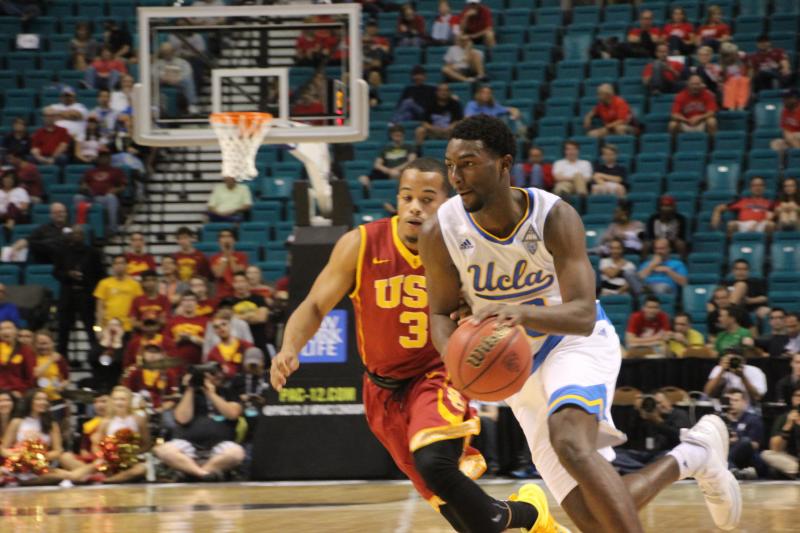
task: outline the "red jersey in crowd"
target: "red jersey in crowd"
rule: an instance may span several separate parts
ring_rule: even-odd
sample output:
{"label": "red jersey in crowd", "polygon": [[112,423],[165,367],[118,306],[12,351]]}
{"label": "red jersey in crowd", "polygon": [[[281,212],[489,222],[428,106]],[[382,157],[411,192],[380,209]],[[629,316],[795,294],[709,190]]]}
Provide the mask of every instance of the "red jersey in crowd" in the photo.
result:
{"label": "red jersey in crowd", "polygon": [[124,255],[127,261],[127,272],[129,276],[138,277],[143,272],[149,270],[157,271],[157,267],[155,259],[151,254],[146,253],[142,254],[138,254],[131,252],[125,252]]}
{"label": "red jersey in crowd", "polygon": [[669,23],[664,26],[663,32],[667,37],[674,36],[681,38],[683,40],[685,40],[694,33],[694,28],[692,24],[687,22],[681,23]]}
{"label": "red jersey in crowd", "polygon": [[208,320],[206,317],[197,317],[173,316],[169,320],[165,329],[167,341],[174,347],[171,351],[170,355],[181,359],[188,365],[199,364],[202,360],[202,343],[197,344],[187,339],[186,336],[198,337],[203,340]]}
{"label": "red jersey in crowd", "polygon": [[[419,256],[411,252],[402,242],[397,232],[398,217],[393,217],[376,221],[359,227],[361,241],[359,252],[356,285],[350,297],[353,302],[356,324],[357,341],[362,360],[369,372],[397,379],[404,379],[422,374],[441,365],[441,360],[430,339],[428,324],[428,301],[424,270]],[[382,335],[364,335],[379,330]]]}
{"label": "red jersey in crowd", "polygon": [[[491,10],[486,6],[478,4],[467,4],[459,16],[459,20],[467,20],[464,28],[465,34],[472,34],[481,32],[492,27],[493,23]],[[470,17],[466,19],[468,12],[472,9],[476,9],[476,13]]]}
{"label": "red jersey in crowd", "polygon": [[178,276],[182,281],[189,281],[191,277],[197,275],[206,278],[210,278],[211,274],[207,257],[199,250],[194,249],[190,252],[184,252],[180,251],[172,254],[177,266]]}
{"label": "red jersey in crowd", "polygon": [[728,205],[728,209],[738,213],[737,220],[742,221],[762,221],[766,219],[773,207],[773,201],[766,198],[742,197],[741,199]]}
{"label": "red jersey in crowd", "polygon": [[125,347],[123,358],[123,368],[127,368],[134,365],[140,365],[142,362],[142,358],[144,346],[152,344],[160,346],[167,355],[172,356],[170,346],[166,341],[165,336],[159,333],[151,337],[146,337],[140,333],[135,333],[128,342]]}
{"label": "red jersey in crowd", "polygon": [[662,331],[670,331],[670,321],[668,315],[661,310],[656,316],[651,319],[647,319],[643,311],[637,311],[630,315],[627,331],[641,337],[648,337],[657,334]]}
{"label": "red jersey in crowd", "polygon": [[150,397],[153,408],[161,407],[163,397],[178,389],[179,384],[177,374],[174,369],[164,370],[157,370],[143,369],[138,367],[133,369],[123,380],[123,385],[135,392],[147,391]]}
{"label": "red jersey in crowd", "polygon": [[241,371],[244,353],[247,349],[253,346],[253,344],[244,340],[233,338],[231,343],[227,345],[221,342],[215,345],[209,352],[207,356],[208,361],[214,361],[219,363],[228,377],[232,377]]}
{"label": "red jersey in crowd", "polygon": [[215,299],[209,298],[204,299],[198,302],[196,310],[196,315],[200,317],[207,317],[213,314],[216,308],[216,303]]}
{"label": "red jersey in crowd", "polygon": [[0,342],[0,390],[9,390],[24,393],[29,389],[34,386],[34,372],[36,361],[35,355],[29,347],[18,343],[12,346],[4,342]]}
{"label": "red jersey in crowd", "polygon": [[37,167],[33,164],[26,161],[23,161],[16,170],[17,178],[20,186],[26,190],[30,196],[38,197],[42,197],[44,193],[44,188],[41,179],[41,175]]}
{"label": "red jersey in crowd", "polygon": [[714,39],[718,40],[731,34],[730,28],[727,24],[719,23],[720,24],[708,25],[703,25],[698,28],[698,33],[702,39]]}
{"label": "red jersey in crowd", "polygon": [[130,310],[130,316],[138,321],[142,321],[147,317],[157,318],[163,325],[171,313],[171,305],[169,300],[165,295],[157,294],[155,297],[151,298],[146,295],[137,296],[132,302]]}
{"label": "red jersey in crowd", "polygon": [[69,145],[71,138],[67,130],[59,126],[54,126],[50,129],[43,127],[35,131],[31,138],[31,149],[37,148],[40,151],[42,156],[48,157],[52,155],[61,143],[65,143]]}
{"label": "red jersey in crowd", "polygon": [[748,61],[753,69],[756,71],[770,71],[779,69],[782,61],[788,59],[785,51],[779,48],[772,48],[768,50],[758,50],[748,55]]}
{"label": "red jersey in crowd", "polygon": [[[671,70],[662,70],[662,77],[666,80],[672,82],[676,81],[679,77],[685,66],[680,62],[667,59],[667,63],[671,68]],[[652,77],[654,63],[649,63],[644,68],[642,72],[642,78],[648,78]]]}
{"label": "red jersey in crowd", "polygon": [[620,120],[628,120],[631,115],[630,107],[622,97],[614,95],[608,104],[602,102],[598,102],[594,109],[595,114],[601,119],[604,124],[608,124]]}
{"label": "red jersey in crowd", "polygon": [[701,115],[718,110],[715,96],[708,89],[703,89],[699,94],[695,95],[691,94],[688,89],[683,89],[675,98],[672,108],[672,114],[680,114],[687,118]]}
{"label": "red jersey in crowd", "polygon": [[[220,298],[231,295],[233,292],[232,284],[233,276],[236,272],[232,270],[230,263],[227,263],[221,276],[217,277],[216,282],[216,286],[215,297]],[[244,272],[248,264],[248,257],[246,253],[233,251],[232,254],[240,268],[237,272]],[[224,253],[219,253],[211,257],[210,264],[212,268],[221,263],[225,258]]]}
{"label": "red jersey in crowd", "polygon": [[781,129],[794,133],[800,132],[800,103],[793,108],[783,107],[781,114],[780,123]]}
{"label": "red jersey in crowd", "polygon": [[646,30],[639,27],[634,27],[629,30],[627,34],[629,41],[631,37],[641,37],[641,34],[645,31],[649,34],[651,38],[654,42],[664,35],[661,29],[655,26],[652,26]]}
{"label": "red jersey in crowd", "polygon": [[86,186],[90,191],[92,196],[103,196],[110,193],[115,188],[124,187],[126,183],[126,178],[123,172],[118,168],[109,166],[107,167],[95,167],[87,170],[83,176],[83,180]]}

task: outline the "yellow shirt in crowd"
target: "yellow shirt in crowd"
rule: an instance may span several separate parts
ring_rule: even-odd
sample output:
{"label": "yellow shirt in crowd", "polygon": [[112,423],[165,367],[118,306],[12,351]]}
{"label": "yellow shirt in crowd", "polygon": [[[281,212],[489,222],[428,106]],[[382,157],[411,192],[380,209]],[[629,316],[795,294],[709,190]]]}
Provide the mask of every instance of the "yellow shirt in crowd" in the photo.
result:
{"label": "yellow shirt in crowd", "polygon": [[120,320],[123,324],[125,331],[130,331],[132,327],[131,319],[129,315],[132,302],[138,296],[143,294],[140,284],[134,279],[128,276],[120,280],[112,276],[104,279],[97,285],[93,294],[94,297],[104,302],[105,310],[102,326],[105,326],[111,319],[116,318]]}

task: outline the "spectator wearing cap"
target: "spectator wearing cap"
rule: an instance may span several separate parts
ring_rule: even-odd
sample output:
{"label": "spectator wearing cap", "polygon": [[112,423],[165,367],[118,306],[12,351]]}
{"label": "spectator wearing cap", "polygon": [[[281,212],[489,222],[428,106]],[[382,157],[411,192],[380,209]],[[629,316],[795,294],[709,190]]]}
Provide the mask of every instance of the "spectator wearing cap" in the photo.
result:
{"label": "spectator wearing cap", "polygon": [[473,82],[485,79],[484,55],[482,51],[475,48],[472,40],[467,36],[462,33],[456,37],[455,44],[449,47],[444,57],[444,64],[442,67],[442,71],[447,81],[466,82]]}
{"label": "spectator wearing cap", "polygon": [[7,292],[6,285],[0,282],[0,322],[8,320],[12,322],[19,327],[22,321],[18,308],[16,304],[7,300]]}
{"label": "spectator wearing cap", "polygon": [[783,107],[780,118],[780,127],[782,131],[782,138],[771,141],[771,149],[782,152],[788,149],[796,149],[800,148],[800,91],[795,88],[784,90],[783,97]]}
{"label": "spectator wearing cap", "polygon": [[421,120],[424,116],[426,109],[433,105],[436,99],[436,87],[425,82],[427,75],[424,67],[420,65],[415,65],[411,71],[411,77],[412,83],[405,87],[400,97],[394,114],[392,118],[392,123],[414,120]]}
{"label": "spectator wearing cap", "polygon": [[171,312],[171,304],[166,296],[159,294],[159,278],[158,273],[154,270],[147,270],[138,273],[142,290],[142,294],[136,297],[132,302],[130,310],[130,315],[132,323],[134,329],[140,329],[144,320],[148,318],[158,320],[161,324],[165,324]]}
{"label": "spectator wearing cap", "polygon": [[3,154],[6,156],[15,153],[19,154],[24,159],[30,155],[32,139],[28,131],[26,120],[21,117],[15,117],[12,122],[12,129],[3,137],[1,145]]}
{"label": "spectator wearing cap", "polygon": [[438,15],[433,22],[431,27],[430,36],[432,44],[439,46],[452,45],[457,35],[461,32],[459,15],[452,14],[450,5],[447,0],[440,0],[438,4]]}
{"label": "spectator wearing cap", "polygon": [[650,63],[645,66],[642,72],[642,82],[648,90],[650,94],[655,95],[663,93],[675,93],[680,89],[681,83],[681,78],[684,68],[683,63],[669,59],[669,49],[667,45],[662,43],[655,46],[655,59]]}
{"label": "spectator wearing cap", "polygon": [[736,212],[736,220],[732,220],[727,223],[727,230],[729,235],[739,232],[758,232],[771,233],[774,229],[774,202],[765,197],[766,187],[764,178],[756,176],[750,179],[749,195],[744,195],[732,203],[716,205],[712,214],[711,223],[712,227],[717,228],[721,225],[722,214],[728,211]]}
{"label": "spectator wearing cap", "polygon": [[372,170],[369,176],[362,175],[359,179],[364,186],[368,186],[372,180],[377,180],[398,179],[407,165],[414,161],[417,157],[415,147],[410,144],[405,142],[405,131],[403,127],[399,125],[394,125],[389,128],[389,136],[391,142],[384,146],[379,154],[374,161]]}
{"label": "spectator wearing cap", "polygon": [[756,50],[747,57],[750,69],[750,77],[753,81],[753,89],[755,93],[765,89],[787,88],[792,85],[794,78],[789,58],[783,49],[773,47],[768,35],[764,34],[758,37]]}
{"label": "spectator wearing cap", "polygon": [[240,373],[242,368],[244,351],[254,346],[250,343],[232,336],[230,320],[219,316],[215,316],[211,324],[216,333],[219,338],[219,342],[210,350],[207,356],[207,360],[217,362],[221,365],[225,374],[230,378]]}
{"label": "spectator wearing cap", "polygon": [[421,124],[415,131],[415,139],[418,147],[427,139],[449,139],[452,130],[455,126],[463,117],[463,110],[461,105],[457,98],[452,95],[449,87],[447,83],[442,83],[437,86],[435,103],[427,108]]}
{"label": "spectator wearing cap", "polygon": [[97,203],[103,206],[107,216],[108,226],[108,234],[112,236],[117,234],[118,230],[120,201],[118,195],[123,192],[127,184],[127,178],[121,169],[111,166],[111,154],[105,149],[99,153],[94,166],[84,172],[80,185],[80,193],[74,196],[74,201],[76,209],[81,202]]}
{"label": "spectator wearing cap", "polygon": [[231,176],[223,176],[223,183],[215,185],[207,204],[209,220],[213,222],[241,222],[252,207],[252,195],[250,189],[245,185],[236,181],[235,177]]}
{"label": "spectator wearing cap", "polygon": [[587,160],[580,159],[580,146],[576,141],[568,140],[563,144],[564,158],[555,162],[553,166],[553,174],[555,181],[553,189],[553,193],[561,196],[575,194],[586,197],[588,184],[590,182],[593,171],[591,163]]}
{"label": "spectator wearing cap", "polygon": [[420,14],[416,13],[412,3],[402,4],[398,17],[396,28],[395,46],[407,46],[420,47],[426,44],[427,38],[424,18]]}
{"label": "spectator wearing cap", "polygon": [[685,216],[677,212],[677,204],[674,197],[667,195],[663,195],[659,200],[657,212],[649,217],[646,226],[646,240],[651,243],[658,239],[666,239],[669,243],[672,250],[684,257],[686,251],[687,220]]}
{"label": "spectator wearing cap", "polygon": [[37,164],[50,165],[56,164],[61,165],[68,163],[69,159],[68,149],[72,140],[68,131],[55,123],[59,115],[49,106],[43,109],[43,126],[35,131],[31,138],[31,154]]}
{"label": "spectator wearing cap", "polygon": [[76,94],[74,89],[66,85],[61,91],[60,96],[60,102],[49,106],[50,110],[56,114],[56,125],[65,128],[73,138],[78,138],[82,136],[86,127],[86,121],[89,115],[88,109],[83,104],[76,101]]}
{"label": "spectator wearing cap", "polygon": [[481,4],[479,0],[467,0],[465,6],[460,15],[460,25],[461,33],[469,38],[475,44],[482,44],[490,48],[494,46],[496,42],[491,11],[488,7]]}
{"label": "spectator wearing cap", "polygon": [[688,271],[686,266],[681,259],[671,257],[671,249],[668,239],[655,239],[654,252],[650,258],[640,265],[639,276],[650,290],[657,294],[672,294],[676,296],[681,287],[686,286]]}
{"label": "spectator wearing cap", "polygon": [[165,358],[164,348],[158,343],[148,343],[142,347],[142,362],[127,369],[122,378],[122,384],[127,387],[133,392],[138,393],[149,401],[150,406],[158,413],[172,409],[175,404],[174,400],[165,400],[165,397],[178,391],[179,381],[176,369],[156,368]]}
{"label": "spectator wearing cap", "polygon": [[[632,132],[631,124],[633,116],[628,104],[621,96],[616,96],[612,84],[604,83],[597,88],[598,104],[584,116],[583,125],[589,136],[600,138],[610,135],[626,135]],[[604,124],[600,127],[592,129],[592,121],[596,116]]]}
{"label": "spectator wearing cap", "polygon": [[154,256],[146,251],[146,243],[144,235],[140,232],[134,232],[130,234],[128,251],[127,249],[124,254],[128,262],[128,274],[137,278],[141,276],[144,271],[156,271],[157,265]]}
{"label": "spectator wearing cap", "polygon": [[616,146],[612,144],[605,144],[601,149],[601,163],[594,168],[591,188],[592,194],[615,195],[619,197],[624,197],[627,189],[627,169],[617,162],[618,150]]}
{"label": "spectator wearing cap", "polygon": [[712,92],[706,89],[699,75],[691,75],[687,82],[687,88],[677,94],[673,103],[669,125],[669,131],[674,134],[682,132],[705,132],[711,135],[716,134],[717,126],[716,113],[718,109],[716,98]]}
{"label": "spectator wearing cap", "polygon": [[[224,318],[230,322],[231,334],[236,338],[247,341],[252,344],[253,339],[250,327],[247,322],[237,316],[234,312],[234,307],[237,303],[237,299],[231,296],[220,299],[213,316]],[[205,358],[212,348],[221,341],[214,328],[208,327],[205,332],[205,336],[203,344],[203,352]]]}
{"label": "spectator wearing cap", "polygon": [[37,166],[24,159],[23,153],[17,152],[13,152],[7,155],[8,164],[12,167],[9,171],[15,175],[20,186],[28,193],[31,203],[41,203],[45,193],[40,174]]}
{"label": "spectator wearing cap", "polygon": [[511,176],[512,184],[517,187],[535,187],[547,190],[552,190],[554,182],[553,173],[553,165],[544,161],[544,154],[541,148],[537,146],[532,146],[528,151],[528,157],[526,161],[517,163],[512,167]]}

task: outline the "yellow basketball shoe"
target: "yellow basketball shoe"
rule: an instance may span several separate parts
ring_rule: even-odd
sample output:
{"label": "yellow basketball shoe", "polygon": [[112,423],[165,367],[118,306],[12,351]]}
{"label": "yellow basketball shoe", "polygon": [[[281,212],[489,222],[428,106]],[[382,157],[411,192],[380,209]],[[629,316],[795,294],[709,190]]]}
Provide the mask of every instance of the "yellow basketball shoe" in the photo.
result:
{"label": "yellow basketball shoe", "polygon": [[508,500],[525,502],[530,504],[536,508],[538,515],[537,519],[533,526],[530,530],[520,529],[525,533],[571,533],[569,529],[557,523],[549,510],[547,498],[543,490],[537,484],[524,484],[517,493],[511,495]]}

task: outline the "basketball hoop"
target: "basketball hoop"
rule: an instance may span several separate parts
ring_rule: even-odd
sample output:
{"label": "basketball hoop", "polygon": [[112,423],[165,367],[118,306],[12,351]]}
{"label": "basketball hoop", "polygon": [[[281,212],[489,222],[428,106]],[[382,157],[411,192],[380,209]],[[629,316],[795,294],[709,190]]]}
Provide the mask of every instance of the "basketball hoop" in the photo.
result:
{"label": "basketball hoop", "polygon": [[271,126],[273,117],[270,113],[250,112],[221,112],[210,114],[209,121],[220,143],[222,158],[222,176],[227,177],[233,177],[239,181],[251,180],[257,176],[258,172],[255,166],[256,155]]}

